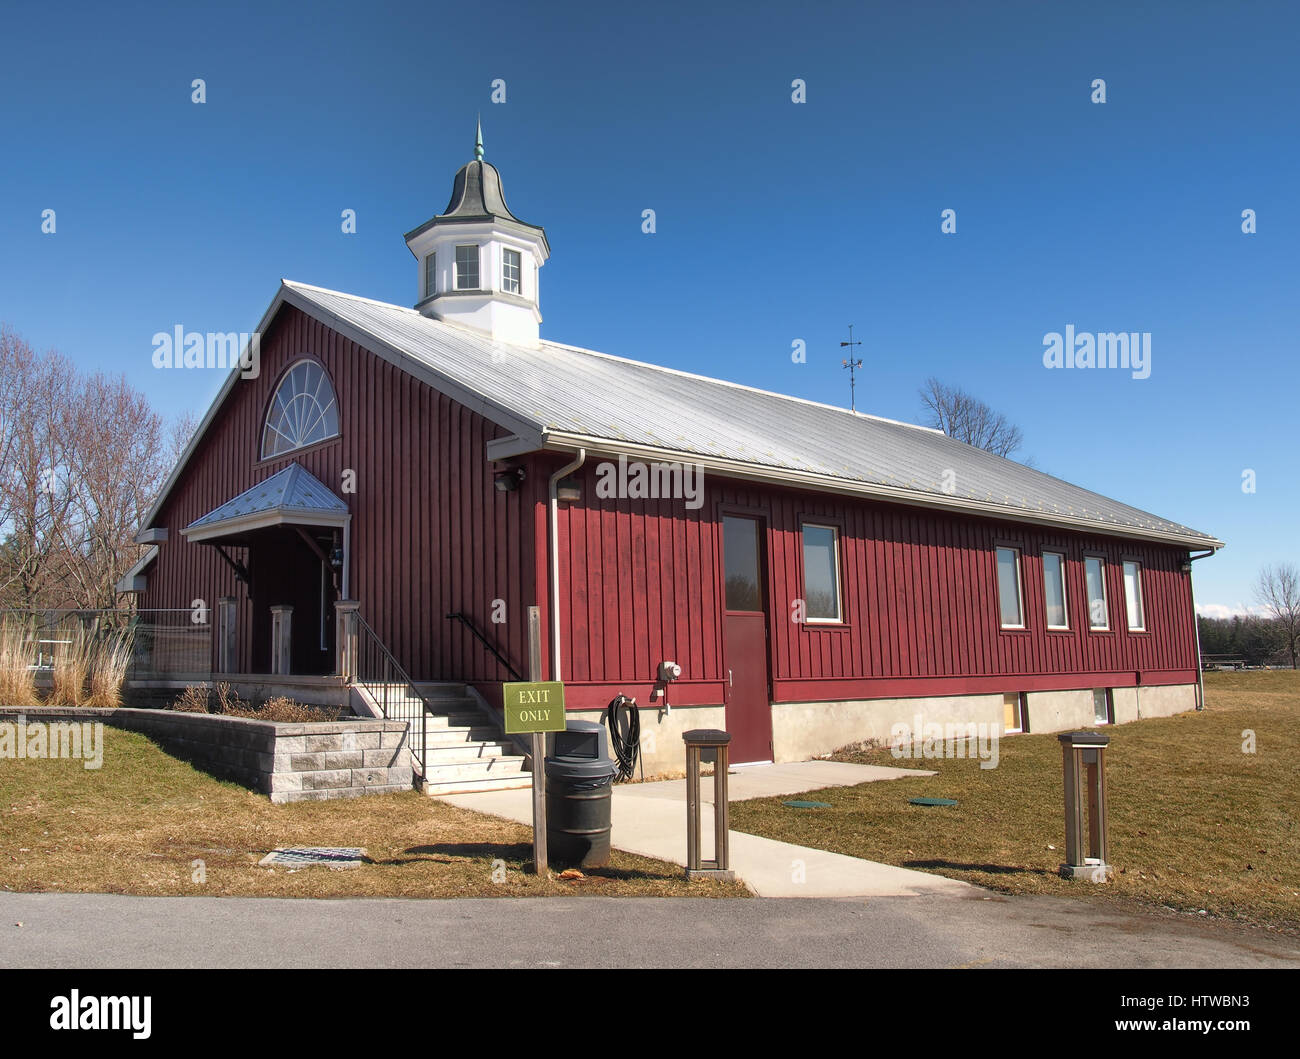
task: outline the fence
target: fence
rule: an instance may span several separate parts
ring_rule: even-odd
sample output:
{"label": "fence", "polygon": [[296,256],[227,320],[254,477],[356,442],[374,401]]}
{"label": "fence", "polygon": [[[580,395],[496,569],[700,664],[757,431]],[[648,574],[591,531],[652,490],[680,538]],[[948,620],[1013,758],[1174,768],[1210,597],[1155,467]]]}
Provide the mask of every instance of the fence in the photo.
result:
{"label": "fence", "polygon": [[208,680],[211,676],[212,626],[210,613],[202,624],[193,622],[194,611],[185,610],[48,610],[38,611],[0,610],[0,621],[27,625],[34,644],[32,669],[45,673],[52,669],[55,652],[73,640],[78,626],[86,637],[93,639],[127,631],[132,635],[133,655],[127,674],[127,680],[150,680],[169,679]]}

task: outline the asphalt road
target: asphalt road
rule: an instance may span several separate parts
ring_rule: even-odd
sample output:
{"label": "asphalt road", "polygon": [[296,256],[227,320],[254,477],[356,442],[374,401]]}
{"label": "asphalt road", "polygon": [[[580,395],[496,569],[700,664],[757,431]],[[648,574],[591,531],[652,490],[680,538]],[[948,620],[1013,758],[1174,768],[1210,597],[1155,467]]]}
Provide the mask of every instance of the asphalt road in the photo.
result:
{"label": "asphalt road", "polygon": [[605,967],[1129,967],[1300,967],[1300,940],[1181,915],[1122,911],[1096,902],[1054,898],[986,896],[931,895],[864,899],[656,899],[573,898],[424,900],[386,899],[147,898],[106,895],[0,893],[0,966],[28,968]]}

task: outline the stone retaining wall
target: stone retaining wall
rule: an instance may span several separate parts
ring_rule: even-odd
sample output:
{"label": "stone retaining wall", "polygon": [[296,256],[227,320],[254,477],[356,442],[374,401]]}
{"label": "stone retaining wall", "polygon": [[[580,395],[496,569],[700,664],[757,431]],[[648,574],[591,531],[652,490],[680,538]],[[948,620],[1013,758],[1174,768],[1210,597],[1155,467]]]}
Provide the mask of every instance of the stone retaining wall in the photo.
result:
{"label": "stone retaining wall", "polygon": [[[220,778],[231,780],[266,794],[276,803],[346,797],[411,790],[414,782],[405,722],[356,718],[322,723],[281,723],[226,716],[131,708],[109,709],[54,707],[0,707],[0,722],[13,722],[24,716],[28,722],[95,722],[148,735],[170,753]],[[104,767],[111,767],[111,758],[105,758]]]}

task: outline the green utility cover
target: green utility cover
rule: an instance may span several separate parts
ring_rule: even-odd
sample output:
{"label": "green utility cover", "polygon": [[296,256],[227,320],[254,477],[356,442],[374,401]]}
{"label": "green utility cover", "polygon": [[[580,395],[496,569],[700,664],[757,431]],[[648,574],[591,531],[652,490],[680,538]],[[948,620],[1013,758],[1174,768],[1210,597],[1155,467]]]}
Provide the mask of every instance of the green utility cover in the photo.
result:
{"label": "green utility cover", "polygon": [[814,801],[803,801],[796,800],[792,801],[786,801],[782,803],[784,806],[792,808],[828,808],[833,806],[829,803]]}
{"label": "green utility cover", "polygon": [[943,798],[931,798],[924,797],[910,799],[908,803],[923,806],[954,806],[958,804],[956,800]]}

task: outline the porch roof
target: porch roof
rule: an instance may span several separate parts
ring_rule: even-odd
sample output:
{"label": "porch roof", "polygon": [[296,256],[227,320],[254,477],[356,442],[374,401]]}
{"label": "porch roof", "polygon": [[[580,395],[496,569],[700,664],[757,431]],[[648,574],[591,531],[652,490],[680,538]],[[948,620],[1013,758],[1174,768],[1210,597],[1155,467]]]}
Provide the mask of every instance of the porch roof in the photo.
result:
{"label": "porch roof", "polygon": [[182,535],[192,542],[234,537],[252,530],[287,524],[296,525],[344,526],[350,517],[346,504],[318,479],[296,462],[291,464],[273,475],[206,514],[182,530]]}

